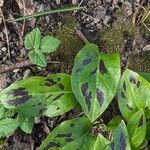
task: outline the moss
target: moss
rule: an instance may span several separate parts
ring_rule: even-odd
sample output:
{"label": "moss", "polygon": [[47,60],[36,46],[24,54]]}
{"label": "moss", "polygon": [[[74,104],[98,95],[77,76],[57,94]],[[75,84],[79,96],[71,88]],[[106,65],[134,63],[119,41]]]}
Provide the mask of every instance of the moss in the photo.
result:
{"label": "moss", "polygon": [[135,28],[133,27],[131,18],[126,18],[122,15],[121,11],[118,11],[117,14],[117,20],[113,23],[112,27],[105,27],[101,30],[100,31],[100,43],[102,44],[102,48],[106,51],[108,52],[112,52],[121,51],[121,50],[123,46],[124,39],[126,35],[132,38],[134,36]]}
{"label": "moss", "polygon": [[78,24],[77,20],[75,20],[77,19],[71,16],[64,16],[63,19],[64,24],[60,27],[54,31],[55,36],[61,41],[61,45],[58,51],[59,53],[59,59],[60,57],[61,61],[66,62],[73,62],[74,60],[75,55],[77,54],[79,50],[83,47],[84,43],[78,36],[76,33],[75,28]]}
{"label": "moss", "polygon": [[130,54],[127,61],[127,68],[128,68],[134,71],[139,72],[150,72],[150,62],[149,64],[150,60],[150,51],[144,51],[146,52],[142,52],[137,54]]}

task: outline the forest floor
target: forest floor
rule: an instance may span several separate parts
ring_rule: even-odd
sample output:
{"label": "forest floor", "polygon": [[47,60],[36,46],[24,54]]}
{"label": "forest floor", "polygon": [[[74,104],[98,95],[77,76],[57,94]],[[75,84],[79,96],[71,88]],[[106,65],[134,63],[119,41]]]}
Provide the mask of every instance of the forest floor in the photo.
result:
{"label": "forest floor", "polygon": [[[74,59],[79,50],[89,41],[98,45],[100,51],[111,53],[112,52],[119,52],[121,55],[121,65],[122,69],[129,68],[137,72],[150,72],[150,17],[145,20],[145,22],[142,22],[143,17],[147,12],[142,8],[144,7],[147,11],[150,6],[150,0],[80,0],[63,0],[59,2],[59,0],[54,1],[46,0],[0,0],[0,67],[0,91],[16,81],[32,76],[46,76],[53,73],[65,72],[70,74],[73,66]],[[56,37],[61,41],[61,45],[57,52],[50,54],[50,60],[59,61],[59,64],[50,64],[45,68],[40,68],[32,65],[16,68],[11,67],[17,63],[21,63],[26,60],[28,51],[25,49],[23,41],[26,34],[35,27],[39,27],[43,35],[51,34]],[[26,134],[18,129],[15,134],[9,137],[5,140],[3,149],[8,150],[33,150],[40,145],[42,140],[46,137],[47,133],[46,130],[52,131],[60,122],[74,117],[80,115],[80,110],[72,110],[64,115],[52,118],[38,118],[37,124],[35,124],[32,134]],[[20,16],[28,15],[38,11],[42,11],[64,7],[75,6],[80,6],[84,9],[72,12],[60,13],[34,18],[24,21],[11,23],[7,21]],[[103,121],[106,123],[114,116],[120,112],[116,110],[117,104],[115,98],[111,106],[106,111],[102,117]],[[10,67],[10,71],[3,71],[3,67]],[[99,132],[98,126],[94,132]]]}

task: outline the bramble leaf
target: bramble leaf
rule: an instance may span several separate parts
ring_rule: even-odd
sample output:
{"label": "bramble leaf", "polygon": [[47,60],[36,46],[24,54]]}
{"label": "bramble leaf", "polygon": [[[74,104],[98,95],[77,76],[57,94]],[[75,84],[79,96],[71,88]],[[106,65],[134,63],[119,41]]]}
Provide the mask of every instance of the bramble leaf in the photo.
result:
{"label": "bramble leaf", "polygon": [[125,123],[122,121],[117,128],[113,131],[112,136],[113,137],[112,141],[110,145],[111,150],[131,150],[129,139],[129,137],[126,127]]}
{"label": "bramble leaf", "polygon": [[70,80],[70,75],[69,75],[61,73],[57,74],[51,75],[47,77],[39,77],[39,76],[27,78],[23,80],[17,82],[11,85],[7,88],[0,92],[0,100],[4,106],[8,109],[12,109],[16,110],[16,112],[20,113],[25,116],[33,117],[43,115],[51,117],[54,116],[60,115],[70,110],[76,106],[78,105],[74,96],[72,92]]}
{"label": "bramble leaf", "polygon": [[82,117],[84,118],[76,118],[71,120],[65,121],[59,125],[51,132],[49,134],[42,144],[39,148],[38,150],[50,150],[48,149],[55,150],[60,149],[64,147],[69,143],[75,140],[80,137],[81,137],[91,129],[91,125],[90,121],[86,118]]}
{"label": "bramble leaf", "polygon": [[18,116],[17,116],[20,128],[26,133],[30,133],[31,134],[33,128],[34,122],[34,118],[28,117],[23,116],[22,114],[18,114]]}
{"label": "bramble leaf", "polygon": [[41,67],[46,67],[47,65],[47,61],[43,53],[39,50],[34,50],[36,51],[30,51],[28,54],[28,56],[32,63],[37,65]]}
{"label": "bramble leaf", "polygon": [[15,119],[7,118],[5,119],[1,119],[0,122],[0,138],[4,137],[11,134],[15,132],[15,131],[18,127],[18,121]]}
{"label": "bramble leaf", "polygon": [[109,54],[101,53],[99,54],[97,46],[93,44],[87,44],[77,55],[75,59],[74,66],[72,72],[72,77],[71,82],[73,91],[82,108],[86,114],[92,122],[96,120],[106,109],[112,100],[115,95],[117,90],[120,77],[120,63],[119,54]]}
{"label": "bramble leaf", "polygon": [[150,83],[147,81],[142,77],[138,74],[130,70],[126,70],[123,74],[121,79],[119,88],[118,93],[118,101],[120,110],[123,116],[126,120],[129,120],[132,115],[139,110],[143,109],[144,110],[148,108],[149,108],[150,111]]}
{"label": "bramble leaf", "polygon": [[61,42],[57,39],[51,36],[46,36],[42,38],[41,45],[41,51],[45,53],[50,53],[56,50],[59,46]]}
{"label": "bramble leaf", "polygon": [[146,121],[144,112],[142,111],[143,110],[139,111],[132,115],[128,122],[127,127],[130,139],[131,139],[131,142],[134,147],[134,148],[138,148],[141,145],[145,138],[146,132]]}
{"label": "bramble leaf", "polygon": [[27,50],[28,48],[29,50],[32,49],[39,49],[40,48],[41,40],[41,33],[39,29],[37,28],[35,28],[35,29],[30,32],[30,33],[26,35],[24,43]]}

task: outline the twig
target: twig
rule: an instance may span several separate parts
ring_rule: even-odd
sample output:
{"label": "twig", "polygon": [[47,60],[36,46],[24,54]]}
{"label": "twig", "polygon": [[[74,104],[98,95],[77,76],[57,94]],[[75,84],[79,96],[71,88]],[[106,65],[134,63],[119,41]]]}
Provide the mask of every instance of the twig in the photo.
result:
{"label": "twig", "polygon": [[[24,36],[24,32],[26,20],[23,20],[22,33],[21,31],[22,38]],[[26,9],[25,2],[26,1],[22,0],[23,2],[23,15],[25,16],[26,13]]]}
{"label": "twig", "polygon": [[10,60],[10,52],[9,43],[8,32],[5,20],[3,13],[2,11],[2,18],[4,23],[4,27],[6,38],[7,43],[8,57]]}
{"label": "twig", "polygon": [[[9,72],[15,69],[19,69],[24,67],[28,67],[32,65],[35,65],[33,64],[32,63],[30,60],[24,60],[19,62],[18,62],[11,65],[2,65],[0,69],[0,74],[3,73]],[[52,64],[59,64],[62,62],[56,61],[50,61],[47,63]]]}

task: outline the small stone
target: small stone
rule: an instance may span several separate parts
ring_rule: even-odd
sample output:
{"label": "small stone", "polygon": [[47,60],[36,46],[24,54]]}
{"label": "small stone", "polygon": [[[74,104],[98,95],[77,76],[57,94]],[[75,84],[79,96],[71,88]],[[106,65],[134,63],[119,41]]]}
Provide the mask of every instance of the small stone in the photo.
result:
{"label": "small stone", "polygon": [[31,71],[32,70],[28,69],[24,71],[23,75],[23,79],[24,79],[30,76],[31,75]]}
{"label": "small stone", "polygon": [[4,52],[8,49],[6,47],[2,47],[2,51]]}
{"label": "small stone", "polygon": [[146,51],[150,51],[150,44],[146,45],[142,50],[143,52]]}
{"label": "small stone", "polygon": [[18,69],[14,69],[13,72],[16,73],[20,70]]}
{"label": "small stone", "polygon": [[94,23],[97,23],[101,20],[99,18],[94,18]]}

